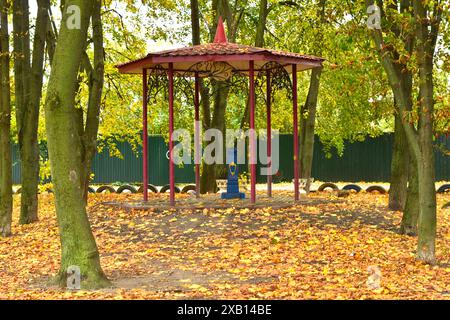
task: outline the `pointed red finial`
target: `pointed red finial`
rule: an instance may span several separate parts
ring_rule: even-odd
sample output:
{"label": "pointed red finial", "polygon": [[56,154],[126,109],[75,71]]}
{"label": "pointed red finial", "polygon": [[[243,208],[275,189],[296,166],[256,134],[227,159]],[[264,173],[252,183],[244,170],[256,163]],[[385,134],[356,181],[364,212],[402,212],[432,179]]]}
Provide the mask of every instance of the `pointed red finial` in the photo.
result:
{"label": "pointed red finial", "polygon": [[215,36],[214,41],[214,43],[226,43],[228,42],[224,26],[222,17],[220,15],[219,19]]}

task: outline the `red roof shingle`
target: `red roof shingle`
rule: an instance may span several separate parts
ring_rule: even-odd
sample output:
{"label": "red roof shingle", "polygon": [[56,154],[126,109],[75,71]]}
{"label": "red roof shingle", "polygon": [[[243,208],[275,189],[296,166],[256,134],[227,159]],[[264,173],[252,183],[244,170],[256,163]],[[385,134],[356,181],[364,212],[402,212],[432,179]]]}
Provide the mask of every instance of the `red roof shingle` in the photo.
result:
{"label": "red roof shingle", "polygon": [[299,66],[298,70],[304,70],[322,66],[324,59],[318,57],[262,48],[255,47],[227,42],[222,20],[220,18],[214,43],[205,44],[182,48],[151,53],[143,58],[118,65],[117,67],[121,73],[142,73],[143,69],[150,69],[157,65],[161,65],[164,69],[168,68],[168,64],[172,63],[175,70],[182,74],[183,71],[188,71],[195,63],[211,61],[216,62],[228,62],[234,69],[244,73],[248,71],[248,61],[255,61],[255,65],[256,71],[268,62],[276,62],[284,66],[288,72],[292,71],[292,65],[295,64]]}

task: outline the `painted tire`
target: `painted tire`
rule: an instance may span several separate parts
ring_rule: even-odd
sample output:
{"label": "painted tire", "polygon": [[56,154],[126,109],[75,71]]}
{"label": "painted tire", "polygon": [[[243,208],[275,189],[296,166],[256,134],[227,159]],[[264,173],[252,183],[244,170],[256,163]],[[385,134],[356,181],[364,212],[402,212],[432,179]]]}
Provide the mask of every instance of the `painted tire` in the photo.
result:
{"label": "painted tire", "polygon": [[93,187],[88,187],[88,193],[96,193],[95,189],[91,188]]}
{"label": "painted tire", "polygon": [[20,186],[15,192],[15,194],[21,194],[22,190],[22,189]]}
{"label": "painted tire", "polygon": [[321,185],[318,189],[319,192],[325,191],[323,190],[330,188],[334,190],[332,191],[338,191],[339,189],[336,184],[330,183],[325,183]]}
{"label": "painted tire", "polygon": [[437,193],[441,193],[441,194],[445,193],[450,192],[450,184],[446,184],[442,186],[437,190]]}
{"label": "painted tire", "polygon": [[104,193],[105,191],[109,193],[114,193],[116,192],[114,188],[111,186],[100,186],[96,191],[96,193]]}
{"label": "painted tire", "polygon": [[371,186],[366,189],[366,192],[370,193],[375,192],[379,192],[381,194],[385,194],[388,192],[381,186]]}
{"label": "painted tire", "polygon": [[183,193],[184,194],[189,192],[190,191],[194,191],[195,193],[196,189],[196,186],[194,185],[188,185],[184,187],[183,187],[181,191],[181,193]]}
{"label": "painted tire", "polygon": [[124,192],[125,191],[129,191],[133,194],[137,193],[137,189],[134,187],[130,185],[124,185],[122,186],[117,189],[116,193],[120,194]]}
{"label": "painted tire", "polygon": [[[169,191],[170,191],[170,185],[166,185],[162,187],[159,193],[165,193]],[[175,188],[175,193],[181,193],[181,191],[176,185]]]}
{"label": "painted tire", "polygon": [[358,193],[362,191],[362,188],[359,186],[355,184],[350,184],[345,186],[344,185],[343,190],[352,191],[356,191],[354,192]]}
{"label": "painted tire", "polygon": [[[158,193],[158,189],[154,185],[150,184],[148,186],[148,190],[149,192]],[[144,189],[143,191],[143,186],[140,186],[137,191],[137,193],[143,193]]]}

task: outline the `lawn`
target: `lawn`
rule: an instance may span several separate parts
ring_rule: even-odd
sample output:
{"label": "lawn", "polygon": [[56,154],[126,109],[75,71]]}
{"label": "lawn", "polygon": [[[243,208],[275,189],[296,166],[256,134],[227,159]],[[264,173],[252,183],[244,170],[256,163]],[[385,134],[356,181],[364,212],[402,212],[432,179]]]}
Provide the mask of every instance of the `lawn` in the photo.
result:
{"label": "lawn", "polygon": [[[361,193],[338,199],[333,193],[324,192],[312,194],[310,202],[283,209],[262,208],[252,209],[222,209],[185,210],[179,205],[176,210],[150,211],[127,210],[106,206],[104,202],[134,200],[138,195],[92,194],[89,200],[89,215],[101,256],[101,262],[106,274],[116,287],[99,291],[65,291],[49,285],[49,279],[58,271],[60,248],[52,194],[40,194],[40,222],[27,226],[17,226],[20,197],[15,196],[13,237],[0,240],[0,299],[254,299],[450,299],[450,211],[441,209],[450,199],[450,195],[438,195],[438,219],[437,256],[439,263],[434,267],[415,261],[416,238],[398,235],[397,231],[402,213],[387,211],[387,195]],[[375,269],[381,272],[379,287],[367,286],[368,278]]]}

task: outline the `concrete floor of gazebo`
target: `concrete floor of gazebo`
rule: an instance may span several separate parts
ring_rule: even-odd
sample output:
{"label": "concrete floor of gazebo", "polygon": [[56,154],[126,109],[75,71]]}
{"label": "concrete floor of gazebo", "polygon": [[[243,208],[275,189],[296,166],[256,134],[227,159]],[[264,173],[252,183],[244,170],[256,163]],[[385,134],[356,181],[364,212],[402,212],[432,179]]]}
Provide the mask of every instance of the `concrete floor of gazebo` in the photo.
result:
{"label": "concrete floor of gazebo", "polygon": [[175,206],[170,205],[168,194],[149,194],[149,201],[145,202],[138,198],[130,197],[121,201],[112,201],[100,203],[104,205],[130,210],[148,210],[157,212],[166,211],[199,210],[209,209],[220,210],[237,209],[235,210],[246,209],[260,209],[267,208],[278,209],[289,208],[298,205],[316,205],[329,202],[329,198],[325,197],[309,196],[303,195],[299,201],[294,201],[293,197],[291,192],[277,192],[270,198],[265,194],[261,192],[258,196],[256,204],[252,204],[248,194],[245,200],[222,200],[220,194],[214,194],[202,195],[201,198],[196,198],[195,195],[178,194]]}

